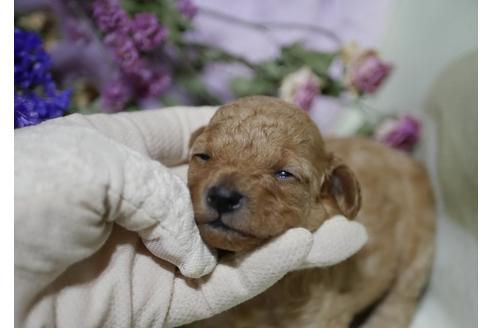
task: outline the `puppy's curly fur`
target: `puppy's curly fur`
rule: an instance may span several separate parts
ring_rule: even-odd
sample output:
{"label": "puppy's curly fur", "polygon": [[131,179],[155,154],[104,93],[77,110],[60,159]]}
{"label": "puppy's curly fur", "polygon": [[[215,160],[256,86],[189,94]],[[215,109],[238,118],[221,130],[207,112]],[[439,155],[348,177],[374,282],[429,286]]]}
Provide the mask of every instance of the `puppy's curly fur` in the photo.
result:
{"label": "puppy's curly fur", "polygon": [[263,294],[231,310],[206,320],[194,323],[193,327],[348,327],[360,313],[372,306],[371,312],[363,327],[405,327],[409,325],[419,296],[427,280],[432,263],[435,227],[433,197],[425,169],[407,155],[366,139],[351,138],[323,140],[318,129],[305,112],[276,98],[258,96],[239,99],[220,108],[207,126],[196,132],[192,138],[190,164],[188,178],[197,223],[204,241],[215,248],[237,252],[249,250],[293,227],[300,226],[314,231],[329,217],[338,214],[358,220],[368,229],[369,243],[352,258],[331,268],[306,270],[289,274]]}

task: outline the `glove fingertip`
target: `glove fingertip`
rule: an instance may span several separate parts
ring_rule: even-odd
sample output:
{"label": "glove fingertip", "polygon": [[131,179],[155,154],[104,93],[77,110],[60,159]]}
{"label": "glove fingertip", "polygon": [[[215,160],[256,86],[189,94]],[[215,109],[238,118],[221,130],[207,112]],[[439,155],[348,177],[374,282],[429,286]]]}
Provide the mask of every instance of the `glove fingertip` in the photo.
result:
{"label": "glove fingertip", "polygon": [[312,246],[313,242],[313,235],[307,229],[303,228],[291,228],[281,235],[275,240],[271,243],[278,243],[281,247],[284,243],[288,248],[288,246],[295,245],[299,247],[305,248],[307,253]]}
{"label": "glove fingertip", "polygon": [[292,267],[295,267],[302,263],[310,251],[313,245],[313,236],[307,229],[301,228],[291,228],[262,247],[266,255],[271,256],[279,256],[283,257],[288,256],[290,262]]}
{"label": "glove fingertip", "polygon": [[208,248],[205,245],[203,249],[193,251],[179,256],[177,251],[170,249],[170,245],[165,245],[158,239],[153,239],[147,240],[143,239],[143,242],[147,249],[155,256],[174,264],[184,276],[191,278],[198,278],[206,275],[213,271],[217,263],[215,251]]}
{"label": "glove fingertip", "polygon": [[357,238],[354,238],[355,240],[357,251],[361,249],[368,241],[369,237],[366,228],[361,224],[357,222],[352,222],[353,225],[354,223],[355,233],[357,236]]}
{"label": "glove fingertip", "polygon": [[199,278],[204,276],[210,274],[217,265],[217,261],[216,257],[211,254],[210,256],[206,256],[199,259],[188,261],[178,266],[178,268],[183,276],[190,278]]}

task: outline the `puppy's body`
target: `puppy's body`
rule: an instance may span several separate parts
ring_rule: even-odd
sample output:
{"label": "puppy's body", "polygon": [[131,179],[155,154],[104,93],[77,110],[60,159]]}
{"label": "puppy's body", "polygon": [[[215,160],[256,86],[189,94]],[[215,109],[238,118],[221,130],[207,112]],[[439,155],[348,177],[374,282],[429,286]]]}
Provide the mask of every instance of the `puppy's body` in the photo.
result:
{"label": "puppy's body", "polygon": [[[418,298],[428,277],[432,262],[434,227],[434,213],[431,189],[424,168],[408,156],[366,139],[348,138],[325,140],[324,153],[337,155],[336,163],[342,162],[354,172],[360,186],[362,205],[356,217],[367,229],[369,237],[368,244],[358,253],[347,261],[330,268],[305,270],[289,274],[263,294],[231,310],[192,325],[198,327],[347,327],[353,322],[356,315],[372,306],[374,308],[363,325],[367,327],[405,327],[409,325]],[[355,199],[350,197],[339,200],[333,197],[322,202],[326,211],[344,212],[345,208],[354,209],[349,203]],[[352,193],[357,190],[339,184],[347,179],[345,175],[330,188],[331,193]],[[306,217],[306,222],[297,224],[314,230],[321,223]],[[214,234],[212,238],[214,244],[220,243]]]}

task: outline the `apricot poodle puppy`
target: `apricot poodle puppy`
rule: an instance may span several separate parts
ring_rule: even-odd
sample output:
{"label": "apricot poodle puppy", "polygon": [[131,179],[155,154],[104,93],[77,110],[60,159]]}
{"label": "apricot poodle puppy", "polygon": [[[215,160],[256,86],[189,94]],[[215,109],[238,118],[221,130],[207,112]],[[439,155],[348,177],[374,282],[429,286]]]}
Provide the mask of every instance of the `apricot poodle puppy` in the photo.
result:
{"label": "apricot poodle puppy", "polygon": [[428,278],[433,258],[435,225],[433,197],[428,177],[423,166],[405,154],[369,140],[358,138],[323,139],[318,129],[305,112],[294,106],[274,98],[257,96],[239,99],[220,108],[207,126],[198,130],[192,137],[188,178],[197,223],[202,237],[211,247],[230,252],[241,252],[252,249],[292,227],[304,227],[312,231],[333,215],[340,214],[360,222],[366,227],[369,237],[367,245],[353,257],[330,268],[301,270],[289,274],[263,294],[235,308],[209,319],[194,323],[193,327],[341,327],[357,326],[382,328],[409,327],[420,294]]}

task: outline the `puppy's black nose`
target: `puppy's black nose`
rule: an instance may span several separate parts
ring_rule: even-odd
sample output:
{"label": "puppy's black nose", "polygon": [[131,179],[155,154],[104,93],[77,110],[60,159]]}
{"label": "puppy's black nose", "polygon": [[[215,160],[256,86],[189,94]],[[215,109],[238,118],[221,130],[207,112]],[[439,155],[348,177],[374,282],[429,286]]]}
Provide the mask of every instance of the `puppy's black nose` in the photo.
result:
{"label": "puppy's black nose", "polygon": [[234,211],[240,208],[242,204],[241,199],[242,201],[243,196],[238,192],[234,190],[227,187],[221,186],[214,186],[209,189],[207,195],[207,202],[209,206],[216,210],[220,213],[225,213]]}

